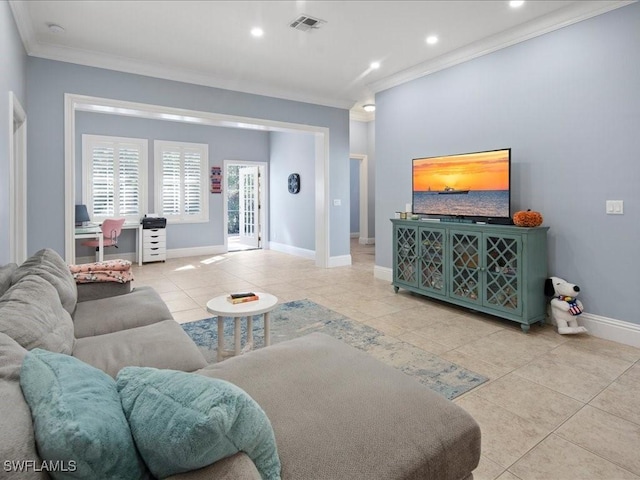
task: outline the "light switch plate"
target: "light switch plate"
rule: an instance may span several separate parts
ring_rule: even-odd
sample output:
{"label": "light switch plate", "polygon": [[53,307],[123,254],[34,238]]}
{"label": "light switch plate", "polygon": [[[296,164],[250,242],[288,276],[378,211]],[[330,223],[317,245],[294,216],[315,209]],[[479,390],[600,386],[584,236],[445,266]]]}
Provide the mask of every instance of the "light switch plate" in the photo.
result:
{"label": "light switch plate", "polygon": [[623,210],[623,201],[621,200],[607,200],[606,203],[606,213],[609,214],[617,214],[621,215],[624,213]]}

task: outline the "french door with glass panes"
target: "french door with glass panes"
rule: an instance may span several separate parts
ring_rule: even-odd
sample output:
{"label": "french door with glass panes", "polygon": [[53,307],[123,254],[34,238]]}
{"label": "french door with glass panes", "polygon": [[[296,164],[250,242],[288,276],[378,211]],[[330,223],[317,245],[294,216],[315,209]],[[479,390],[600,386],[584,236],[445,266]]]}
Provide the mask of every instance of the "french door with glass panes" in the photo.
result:
{"label": "french door with glass panes", "polygon": [[260,219],[259,210],[260,206],[259,197],[259,175],[257,166],[247,166],[239,168],[239,231],[240,243],[256,248],[260,247]]}

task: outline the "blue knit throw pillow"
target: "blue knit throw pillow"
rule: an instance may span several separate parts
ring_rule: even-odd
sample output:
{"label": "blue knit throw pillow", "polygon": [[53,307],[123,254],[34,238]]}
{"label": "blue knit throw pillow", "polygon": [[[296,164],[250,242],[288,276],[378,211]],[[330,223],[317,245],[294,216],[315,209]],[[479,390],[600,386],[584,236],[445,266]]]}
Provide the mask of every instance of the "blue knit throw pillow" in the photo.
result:
{"label": "blue knit throw pillow", "polygon": [[56,468],[47,473],[56,480],[81,478],[127,480],[148,478],[148,472],[144,464],[137,454],[134,442],[120,402],[115,381],[105,373],[73,357],[40,349],[33,349],[25,355],[20,375],[20,384],[25,398],[31,410],[37,447],[41,459]]}
{"label": "blue knit throw pillow", "polygon": [[142,367],[125,367],[118,373],[116,381],[122,404],[136,444],[140,453],[153,475],[159,478],[204,467],[241,451],[245,452],[253,461],[264,480],[280,480],[280,465],[273,431],[267,416],[258,404],[243,390],[228,382],[191,373]]}

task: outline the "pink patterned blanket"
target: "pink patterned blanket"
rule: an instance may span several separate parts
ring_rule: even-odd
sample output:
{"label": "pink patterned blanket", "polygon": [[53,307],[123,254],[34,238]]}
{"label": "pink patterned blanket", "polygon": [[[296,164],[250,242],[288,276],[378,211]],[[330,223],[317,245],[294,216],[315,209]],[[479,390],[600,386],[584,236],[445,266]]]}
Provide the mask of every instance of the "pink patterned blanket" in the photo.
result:
{"label": "pink patterned blanket", "polygon": [[69,268],[76,282],[80,284],[84,283],[109,282],[125,283],[134,280],[131,270],[131,262],[126,260],[118,259],[106,261],[76,265],[69,265]]}

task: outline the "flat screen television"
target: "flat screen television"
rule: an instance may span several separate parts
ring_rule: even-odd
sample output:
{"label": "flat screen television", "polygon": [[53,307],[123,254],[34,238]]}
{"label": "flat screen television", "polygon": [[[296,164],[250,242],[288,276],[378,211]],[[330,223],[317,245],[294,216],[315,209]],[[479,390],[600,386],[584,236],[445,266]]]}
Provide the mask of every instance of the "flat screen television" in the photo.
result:
{"label": "flat screen television", "polygon": [[412,213],[418,215],[426,215],[444,218],[450,217],[475,221],[487,221],[493,223],[510,223],[510,186],[511,148],[497,150],[413,159],[412,164]]}

